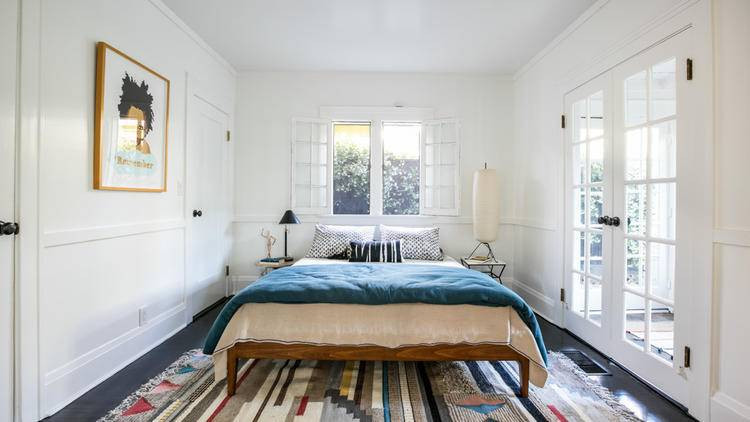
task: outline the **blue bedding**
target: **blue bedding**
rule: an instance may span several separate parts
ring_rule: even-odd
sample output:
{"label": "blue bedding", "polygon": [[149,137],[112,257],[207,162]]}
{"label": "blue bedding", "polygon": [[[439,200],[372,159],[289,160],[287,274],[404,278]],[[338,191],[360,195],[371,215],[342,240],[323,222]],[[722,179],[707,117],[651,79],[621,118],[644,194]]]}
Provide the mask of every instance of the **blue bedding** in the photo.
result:
{"label": "blue bedding", "polygon": [[293,266],[275,270],[239,292],[226,304],[214,323],[207,337],[203,350],[204,354],[212,354],[227,324],[240,306],[247,303],[325,303],[379,305],[397,303],[421,303],[447,305],[465,304],[494,307],[511,306],[529,328],[534,336],[543,359],[547,364],[547,354],[538,323],[531,308],[515,293],[484,274],[469,269],[427,265],[403,264],[386,265],[380,264],[349,264]]}

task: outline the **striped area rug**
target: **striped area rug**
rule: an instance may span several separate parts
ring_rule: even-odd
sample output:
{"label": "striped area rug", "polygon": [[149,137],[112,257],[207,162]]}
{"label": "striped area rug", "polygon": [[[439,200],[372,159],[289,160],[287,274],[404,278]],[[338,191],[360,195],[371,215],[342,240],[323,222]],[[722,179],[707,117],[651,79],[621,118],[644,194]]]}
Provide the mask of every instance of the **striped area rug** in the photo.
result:
{"label": "striped area rug", "polygon": [[143,386],[100,420],[104,422],[117,421],[365,421],[638,421],[636,417],[616,401],[609,392],[587,376],[566,357],[557,353],[550,353],[550,376],[544,389],[531,386],[529,398],[518,398],[518,375],[515,363],[495,362],[402,362],[255,360],[244,363],[240,371],[236,396],[226,397],[226,380],[214,381],[212,359],[194,350],[184,355],[161,374]]}

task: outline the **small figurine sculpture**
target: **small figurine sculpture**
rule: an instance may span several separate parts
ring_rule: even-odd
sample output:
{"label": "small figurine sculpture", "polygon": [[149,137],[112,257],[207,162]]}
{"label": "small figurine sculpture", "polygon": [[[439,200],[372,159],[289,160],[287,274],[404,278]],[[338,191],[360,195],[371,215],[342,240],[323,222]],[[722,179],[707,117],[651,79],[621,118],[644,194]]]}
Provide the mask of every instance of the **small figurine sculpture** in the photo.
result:
{"label": "small figurine sculpture", "polygon": [[265,247],[266,247],[267,258],[271,258],[272,254],[272,247],[275,243],[277,239],[276,237],[272,236],[270,230],[264,231],[263,227],[261,230],[261,237],[265,238],[266,239],[266,243]]}

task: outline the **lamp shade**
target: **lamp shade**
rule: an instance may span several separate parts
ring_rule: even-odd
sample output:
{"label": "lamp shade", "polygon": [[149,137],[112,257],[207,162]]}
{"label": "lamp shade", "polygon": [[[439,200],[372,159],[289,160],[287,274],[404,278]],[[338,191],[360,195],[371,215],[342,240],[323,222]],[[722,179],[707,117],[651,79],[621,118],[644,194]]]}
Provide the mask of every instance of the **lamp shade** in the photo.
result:
{"label": "lamp shade", "polygon": [[279,223],[280,224],[300,224],[301,222],[292,210],[286,210],[281,219]]}
{"label": "lamp shade", "polygon": [[499,188],[497,178],[496,170],[492,169],[482,169],[474,172],[473,183],[473,231],[475,239],[480,242],[490,243],[496,240],[499,226],[500,213],[499,204]]}

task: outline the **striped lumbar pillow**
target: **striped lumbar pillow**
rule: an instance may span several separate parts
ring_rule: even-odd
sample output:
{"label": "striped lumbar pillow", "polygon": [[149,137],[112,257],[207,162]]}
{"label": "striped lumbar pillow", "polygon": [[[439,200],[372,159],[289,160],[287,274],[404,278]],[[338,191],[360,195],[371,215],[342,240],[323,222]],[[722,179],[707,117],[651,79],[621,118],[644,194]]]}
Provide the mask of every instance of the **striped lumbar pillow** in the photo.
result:
{"label": "striped lumbar pillow", "polygon": [[403,258],[401,248],[401,240],[392,240],[390,241],[379,241],[357,242],[353,241],[350,243],[351,249],[351,253],[350,262],[379,262],[398,263],[403,262]]}

